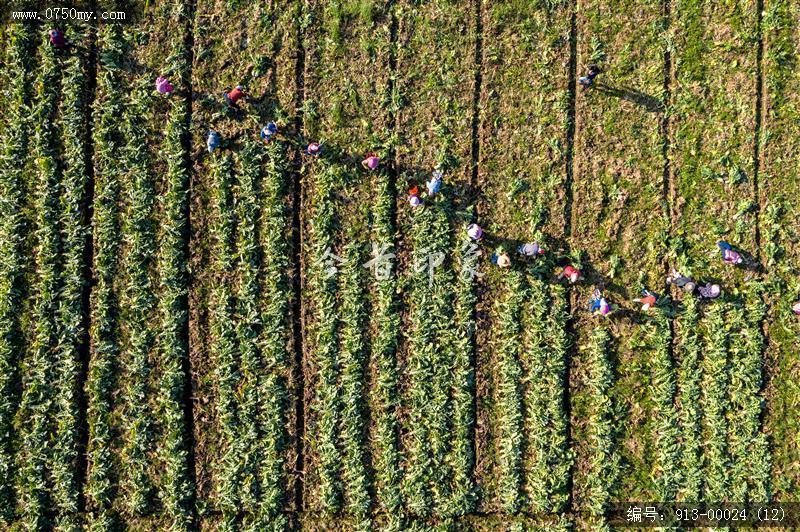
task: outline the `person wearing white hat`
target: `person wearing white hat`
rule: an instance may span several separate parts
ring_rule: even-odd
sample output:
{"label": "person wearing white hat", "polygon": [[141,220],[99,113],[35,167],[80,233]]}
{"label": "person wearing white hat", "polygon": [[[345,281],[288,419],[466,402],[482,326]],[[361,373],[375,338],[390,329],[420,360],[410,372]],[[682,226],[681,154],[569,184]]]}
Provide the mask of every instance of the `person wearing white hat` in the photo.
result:
{"label": "person wearing white hat", "polygon": [[483,236],[483,231],[481,227],[475,223],[471,223],[467,228],[467,233],[470,238],[474,240],[480,240]]}

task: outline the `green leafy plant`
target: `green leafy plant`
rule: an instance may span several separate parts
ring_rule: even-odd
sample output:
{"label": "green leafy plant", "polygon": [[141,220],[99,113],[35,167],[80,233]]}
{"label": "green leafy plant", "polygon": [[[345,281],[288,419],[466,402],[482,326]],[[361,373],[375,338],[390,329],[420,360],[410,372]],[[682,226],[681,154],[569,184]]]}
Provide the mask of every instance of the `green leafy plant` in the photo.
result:
{"label": "green leafy plant", "polygon": [[730,400],[728,394],[728,388],[730,380],[729,343],[729,335],[726,323],[727,319],[724,302],[717,302],[711,306],[705,319],[706,343],[701,368],[703,383],[700,399],[703,415],[703,433],[706,441],[704,457],[704,481],[703,498],[707,501],[725,501],[729,499],[730,465],[728,450],[728,425],[727,416],[730,410]]}

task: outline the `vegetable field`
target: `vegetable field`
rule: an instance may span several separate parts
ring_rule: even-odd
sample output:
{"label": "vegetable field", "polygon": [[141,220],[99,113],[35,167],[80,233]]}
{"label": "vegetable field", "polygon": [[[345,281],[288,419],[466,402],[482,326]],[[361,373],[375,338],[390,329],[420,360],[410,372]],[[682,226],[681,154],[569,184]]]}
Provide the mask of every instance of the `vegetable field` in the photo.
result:
{"label": "vegetable field", "polygon": [[[129,12],[128,21],[0,21],[0,365],[0,530],[513,530],[609,527],[622,517],[615,503],[760,504],[800,501],[800,317],[791,307],[800,297],[799,171],[800,7],[788,0],[273,0],[258,3],[224,0],[98,2],[97,8]],[[672,271],[722,288],[718,298],[706,298],[667,282]],[[716,242],[729,241],[743,258],[741,264],[724,264]],[[608,316],[589,310],[595,295],[611,303]],[[592,64],[601,71],[589,88],[578,83]],[[651,309],[636,301],[647,289],[658,297]],[[577,283],[560,275],[567,265],[581,270]],[[67,40],[62,47],[47,32],[57,26]],[[172,85],[166,94],[155,86],[161,75]],[[534,242],[543,251],[523,254],[520,247]],[[227,103],[239,85],[246,96]]]}

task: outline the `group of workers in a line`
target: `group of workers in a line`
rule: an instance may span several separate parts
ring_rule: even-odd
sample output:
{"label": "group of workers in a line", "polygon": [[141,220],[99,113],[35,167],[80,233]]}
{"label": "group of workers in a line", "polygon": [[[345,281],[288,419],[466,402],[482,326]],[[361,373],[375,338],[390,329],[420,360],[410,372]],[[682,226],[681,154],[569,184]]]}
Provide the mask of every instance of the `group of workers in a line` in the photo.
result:
{"label": "group of workers in a line", "polygon": [[[700,286],[691,278],[673,270],[666,280],[689,294],[708,300],[717,298],[721,293],[721,286],[710,282]],[[608,315],[614,310],[600,290],[595,290],[590,301],[590,310],[593,314]],[[719,240],[718,244],[724,264],[738,265],[743,262],[743,256],[727,242]],[[239,102],[248,98],[242,86],[238,85],[231,90],[222,93],[222,97],[228,108],[237,108]],[[439,193],[443,182],[443,170],[437,167],[432,173],[430,179],[425,183],[428,196],[432,197]],[[632,300],[640,304],[644,312],[657,305],[660,296],[644,288],[641,297]],[[546,253],[537,242],[531,242],[518,245],[517,252],[524,257],[534,257]],[[579,77],[578,83],[585,90],[592,86],[601,69],[596,64],[590,64],[586,75]],[[573,284],[578,282],[582,277],[582,271],[568,263],[559,274],[558,279],[564,279]],[[54,48],[61,49],[70,46],[60,29],[50,29],[48,33],[49,41]],[[491,255],[491,262],[501,268],[511,267],[511,257],[504,249],[500,249]],[[164,75],[156,77],[155,89],[160,95],[169,96],[174,92],[174,87]],[[418,186],[413,186],[408,192],[407,201],[412,208],[420,207],[424,203]],[[260,130],[261,139],[269,143],[278,132],[277,124],[271,121]],[[207,149],[209,153],[222,145],[222,137],[217,131],[211,130],[207,136]],[[361,163],[366,170],[376,170],[380,164],[380,159],[376,153],[367,153]],[[474,241],[480,241],[484,235],[483,229],[475,222],[467,226],[467,234]],[[317,142],[309,142],[304,151],[309,156],[318,156],[322,150],[322,145]],[[800,300],[793,304],[792,309],[795,314],[800,315]]]}

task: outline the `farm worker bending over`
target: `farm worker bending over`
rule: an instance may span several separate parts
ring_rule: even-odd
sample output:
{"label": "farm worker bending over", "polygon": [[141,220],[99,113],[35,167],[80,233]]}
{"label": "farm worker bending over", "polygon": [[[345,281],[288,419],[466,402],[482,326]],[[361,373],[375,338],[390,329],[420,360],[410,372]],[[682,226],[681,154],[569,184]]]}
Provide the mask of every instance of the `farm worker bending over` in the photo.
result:
{"label": "farm worker bending over", "polygon": [[582,86],[584,90],[588,88],[593,84],[594,80],[601,72],[600,68],[596,64],[591,64],[588,68],[588,72],[586,76],[582,76],[578,79],[578,83]]}
{"label": "farm worker bending over", "polygon": [[49,41],[54,48],[59,49],[66,47],[66,41],[64,35],[62,31],[58,29],[51,29],[48,31]]}
{"label": "farm worker bending over", "polygon": [[724,241],[719,241],[717,244],[720,249],[722,253],[722,257],[723,261],[727,264],[731,264],[735,265],[740,264],[743,260],[740,254],[734,250],[730,244]]}
{"label": "farm worker bending over", "polygon": [[646,289],[642,290],[643,297],[634,299],[634,302],[642,303],[642,310],[647,311],[656,304],[657,300],[657,296],[651,292]]}
{"label": "farm worker bending over", "polygon": [[418,186],[414,186],[413,188],[409,190],[409,195],[408,199],[409,203],[412,207],[416,207],[421,205],[422,201],[419,197],[419,190]]}
{"label": "farm worker bending over", "polygon": [[158,93],[161,94],[169,95],[173,92],[174,88],[172,84],[163,76],[159,76],[155,82],[155,86]]}
{"label": "farm worker bending over", "polygon": [[540,254],[544,254],[544,250],[539,247],[538,243],[526,243],[518,246],[517,251],[522,255],[530,257],[533,257]]}
{"label": "farm worker bending over", "polygon": [[707,284],[698,288],[698,292],[702,299],[714,299],[718,297],[721,293],[721,289],[719,285],[710,283]]}
{"label": "farm worker bending over", "polygon": [[217,148],[221,145],[221,137],[218,132],[213,131],[209,131],[207,142],[207,148],[209,153],[211,153]]}
{"label": "farm worker bending over", "polygon": [[673,269],[670,275],[668,276],[667,281],[675,285],[685,291],[689,293],[693,293],[696,288],[696,283],[692,279],[681,274],[674,269]]}
{"label": "farm worker bending over", "polygon": [[432,196],[439,192],[442,184],[443,172],[438,169],[433,171],[431,179],[426,183],[429,195]]}
{"label": "farm worker bending over", "polygon": [[261,138],[267,142],[271,140],[272,136],[276,134],[278,129],[276,124],[271,121],[261,130],[260,134]]}
{"label": "farm worker bending over", "polygon": [[502,268],[507,268],[511,266],[511,261],[509,256],[504,250],[500,249],[491,256],[491,261],[499,267]]}
{"label": "farm worker bending over", "polygon": [[595,315],[600,315],[604,316],[609,314],[612,311],[611,306],[603,296],[599,290],[595,290],[592,298],[590,301],[590,312]]}
{"label": "farm worker bending over", "polygon": [[558,277],[558,279],[567,278],[570,282],[574,284],[581,279],[582,275],[581,271],[575,268],[571,265],[567,265]]}
{"label": "farm worker bending over", "polygon": [[473,240],[480,240],[483,235],[483,231],[481,227],[477,224],[473,223],[467,227],[467,233],[469,237]]}
{"label": "farm worker bending over", "polygon": [[232,107],[236,107],[238,101],[246,96],[243,90],[242,86],[236,86],[233,90],[227,93],[223,93],[223,96],[227,104]]}
{"label": "farm worker bending over", "polygon": [[307,146],[306,151],[307,155],[312,156],[317,156],[321,153],[322,146],[321,144],[316,142],[312,142]]}
{"label": "farm worker bending over", "polygon": [[800,301],[796,301],[792,306],[792,308],[793,312],[797,315],[800,315]]}
{"label": "farm worker bending over", "polygon": [[379,157],[373,153],[367,153],[364,160],[362,162],[362,166],[367,169],[371,170],[375,170],[378,166],[380,161]]}

